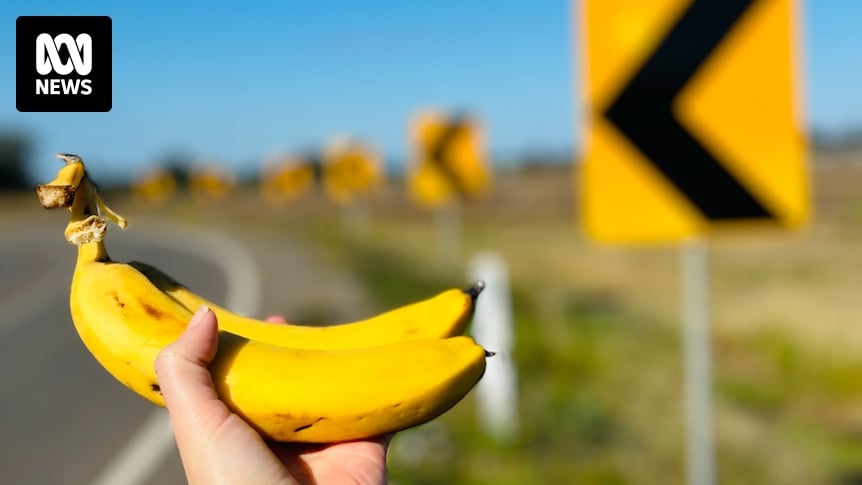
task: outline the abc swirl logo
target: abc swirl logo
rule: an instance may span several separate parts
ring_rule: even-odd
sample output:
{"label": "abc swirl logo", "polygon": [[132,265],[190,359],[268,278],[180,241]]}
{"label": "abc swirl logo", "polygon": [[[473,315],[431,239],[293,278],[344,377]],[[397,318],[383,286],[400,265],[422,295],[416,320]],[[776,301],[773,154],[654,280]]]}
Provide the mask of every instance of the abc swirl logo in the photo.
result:
{"label": "abc swirl logo", "polygon": [[110,17],[102,16],[82,17],[19,17],[17,23],[16,41],[17,87],[17,107],[19,111],[110,111],[112,104],[112,27]]}
{"label": "abc swirl logo", "polygon": [[[36,39],[36,70],[40,75],[45,76],[55,73],[62,76],[70,75],[73,71],[82,76],[88,76],[92,70],[92,37],[88,34],[80,34],[75,38],[68,34],[64,33],[55,37],[43,32]],[[90,95],[92,92],[91,79],[44,78],[36,80],[36,94],[73,94]],[[60,50],[61,46],[66,48],[68,53],[68,60],[64,62],[61,57]]]}

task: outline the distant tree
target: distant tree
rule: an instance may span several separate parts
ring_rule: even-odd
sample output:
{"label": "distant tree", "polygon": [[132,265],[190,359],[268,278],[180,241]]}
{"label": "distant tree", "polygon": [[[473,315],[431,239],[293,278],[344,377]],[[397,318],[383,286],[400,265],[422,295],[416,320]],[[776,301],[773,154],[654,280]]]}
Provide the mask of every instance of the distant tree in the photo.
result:
{"label": "distant tree", "polygon": [[157,165],[164,168],[172,173],[177,183],[177,186],[184,189],[188,187],[190,168],[193,162],[193,157],[184,151],[180,150],[171,150],[160,157],[157,162]]}
{"label": "distant tree", "polygon": [[857,150],[862,148],[862,127],[858,126],[853,126],[840,129],[825,130],[818,128],[813,128],[811,136],[814,147],[818,149],[835,150]]}
{"label": "distant tree", "polygon": [[0,191],[20,190],[30,188],[26,168],[26,161],[29,149],[29,140],[24,135],[5,132],[7,133],[0,133]]}

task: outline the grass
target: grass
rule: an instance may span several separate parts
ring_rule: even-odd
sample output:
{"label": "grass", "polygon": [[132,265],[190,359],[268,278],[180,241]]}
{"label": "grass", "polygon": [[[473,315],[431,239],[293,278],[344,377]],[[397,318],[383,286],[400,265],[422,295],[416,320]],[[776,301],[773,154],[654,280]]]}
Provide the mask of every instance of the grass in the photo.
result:
{"label": "grass", "polygon": [[[667,407],[661,401],[673,381],[656,374],[654,353],[675,356],[676,336],[665,326],[644,323],[643,317],[632,315],[617,294],[601,291],[584,292],[545,284],[514,285],[513,303],[517,345],[511,358],[516,362],[520,383],[519,396],[521,435],[515,443],[497,443],[478,428],[473,400],[469,397],[438,421],[395,437],[390,470],[394,483],[632,483],[624,464],[628,457],[642,455],[650,445],[643,433],[651,433],[629,422],[627,407],[637,411],[644,400],[653,400],[654,407]],[[353,241],[349,246],[330,239],[331,250],[320,249],[338,260],[333,262],[351,268],[365,282],[381,309],[429,295],[460,280],[444,269],[433,270],[415,258],[428,253],[420,250],[413,255],[391,249],[398,238],[370,238],[364,243]],[[326,238],[335,235],[330,230],[315,231],[315,247],[326,248]],[[617,396],[621,391],[643,395],[633,402],[621,402]],[[679,458],[658,459],[678,469],[661,471],[679,474]],[[423,239],[416,232],[397,223],[405,238]],[[421,459],[401,450],[405,447],[424,449]],[[646,389],[628,388],[639,381]],[[649,460],[641,460],[645,468],[653,467]],[[632,366],[632,360],[649,364]]]}
{"label": "grass", "polygon": [[[685,483],[685,467],[679,311],[678,253],[672,245],[633,249],[596,247],[579,234],[571,209],[554,208],[556,214],[532,219],[493,211],[499,201],[465,209],[461,258],[442,266],[434,255],[434,219],[420,212],[378,210],[365,237],[346,242],[336,224],[318,219],[306,235],[320,252],[357,273],[381,309],[464,283],[467,256],[491,248],[508,262],[512,285],[517,347],[512,355],[519,375],[520,437],[515,443],[496,443],[479,428],[471,396],[439,420],[395,437],[391,458],[392,481],[399,484],[448,483],[547,483],[644,484]],[[850,189],[843,195],[832,192],[817,221],[801,233],[755,233],[742,238],[717,238],[710,243],[716,450],[720,483],[770,484],[857,483],[862,472],[862,358],[857,357],[862,340],[858,320],[862,305],[857,295],[862,284],[858,196]],[[862,175],[849,169],[844,178]],[[559,181],[543,180],[552,187]]]}

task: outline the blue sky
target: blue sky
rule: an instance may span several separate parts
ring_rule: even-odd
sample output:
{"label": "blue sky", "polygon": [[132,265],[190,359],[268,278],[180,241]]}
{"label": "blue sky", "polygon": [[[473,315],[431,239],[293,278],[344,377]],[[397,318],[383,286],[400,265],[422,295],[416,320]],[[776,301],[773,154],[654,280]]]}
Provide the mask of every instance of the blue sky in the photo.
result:
{"label": "blue sky", "polygon": [[[52,176],[58,165],[52,154],[59,151],[80,153],[102,177],[124,177],[171,152],[214,158],[234,167],[256,167],[262,158],[276,150],[313,151],[333,137],[346,134],[361,137],[377,145],[387,158],[400,162],[408,152],[407,123],[418,110],[428,107],[461,108],[479,115],[488,128],[488,144],[492,154],[508,159],[531,151],[569,151],[579,145],[578,65],[572,40],[571,5],[565,1],[444,1],[428,2],[383,1],[379,2],[108,2],[1,2],[0,59],[6,66],[0,79],[0,129],[22,129],[33,135],[32,174],[37,180]],[[113,22],[114,75],[113,110],[109,113],[19,113],[15,108],[14,51],[15,19],[21,15],[111,15]],[[862,2],[855,0],[810,0],[801,4],[804,16],[805,109],[809,125],[831,130],[862,124],[862,66]]]}

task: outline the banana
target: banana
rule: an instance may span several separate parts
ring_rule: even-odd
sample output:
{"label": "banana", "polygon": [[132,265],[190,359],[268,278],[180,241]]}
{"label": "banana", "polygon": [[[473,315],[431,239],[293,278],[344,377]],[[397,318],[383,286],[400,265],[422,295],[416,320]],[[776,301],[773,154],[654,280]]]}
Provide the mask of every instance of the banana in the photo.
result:
{"label": "banana", "polygon": [[[252,340],[221,331],[218,354],[210,367],[217,391],[230,409],[242,417],[267,438],[279,441],[332,442],[367,438],[399,431],[428,421],[447,411],[465,396],[484,374],[486,352],[466,336],[405,341],[373,347],[336,350],[293,349]],[[158,405],[164,405],[153,365],[159,351],[180,336],[192,313],[165,294],[151,291],[148,279],[127,265],[112,264],[101,241],[81,244],[71,291],[71,310],[76,330],[87,348],[107,371],[132,390]]]}
{"label": "banana", "polygon": [[[278,441],[331,442],[368,438],[398,431],[432,420],[459,402],[482,377],[488,353],[467,336],[447,336],[443,338],[418,338],[372,345],[356,337],[362,346],[327,350],[275,344],[232,333],[220,324],[219,350],[210,367],[216,390],[227,406],[257,429],[264,437]],[[129,388],[157,405],[165,406],[154,369],[156,355],[183,332],[192,312],[178,298],[158,288],[149,277],[132,265],[111,261],[103,241],[107,223],[100,212],[124,227],[126,220],[106,207],[84,171],[81,160],[68,161],[54,182],[36,188],[44,206],[71,208],[72,216],[66,231],[67,240],[77,245],[78,254],[70,292],[70,308],[75,327],[86,348],[109,373]],[[55,202],[53,187],[75,179],[79,170],[81,175],[71,197]],[[265,323],[272,328],[296,328]],[[424,320],[433,319],[433,315],[419,315]],[[81,164],[78,169],[68,168],[72,164]]]}
{"label": "banana", "polygon": [[129,262],[131,266],[147,277],[155,287],[173,298],[187,309],[192,311],[205,304],[216,313],[221,329],[248,338],[278,345],[303,348],[328,349],[355,348],[425,338],[442,338],[461,335],[469,324],[478,297],[485,285],[480,280],[466,290],[450,289],[430,298],[403,306],[364,320],[321,327],[297,325],[277,325],[236,314],[196,294],[161,271],[145,263]]}
{"label": "banana", "polygon": [[223,356],[212,367],[217,391],[232,409],[270,438],[278,441],[333,442],[381,436],[425,423],[447,411],[463,398],[481,378],[485,370],[486,351],[468,337],[406,341],[377,347],[336,351],[301,351],[272,346],[253,347],[235,336],[220,342]]}
{"label": "banana", "polygon": [[[191,312],[205,304],[217,314],[220,329],[254,340],[290,347],[324,349],[335,349],[371,346],[411,339],[444,338],[463,334],[471,319],[477,299],[484,288],[484,283],[479,281],[467,289],[450,289],[430,298],[400,307],[364,320],[321,327],[294,324],[279,325],[239,315],[196,294],[165,273],[150,265],[135,261],[127,263],[114,262],[117,264],[127,264],[147,277],[154,287],[149,291],[160,291],[168,294]],[[75,203],[75,194],[81,189],[84,193],[77,200],[83,201],[93,199],[97,209],[124,228],[128,225],[126,220],[110,209],[103,201],[85,172],[83,161],[77,155],[59,154],[66,164],[51,183],[36,186],[45,208],[70,207]],[[80,220],[72,226],[78,229],[67,231],[66,238],[74,244],[91,239],[93,234],[82,232],[84,221]],[[102,222],[97,218],[86,222],[91,225]],[[105,230],[93,227],[89,232]],[[72,210],[84,211],[84,206]]]}

